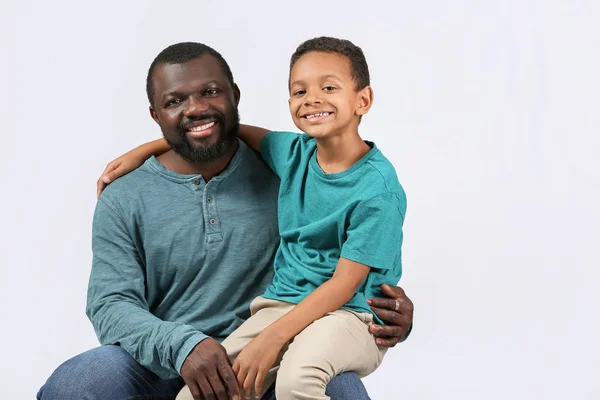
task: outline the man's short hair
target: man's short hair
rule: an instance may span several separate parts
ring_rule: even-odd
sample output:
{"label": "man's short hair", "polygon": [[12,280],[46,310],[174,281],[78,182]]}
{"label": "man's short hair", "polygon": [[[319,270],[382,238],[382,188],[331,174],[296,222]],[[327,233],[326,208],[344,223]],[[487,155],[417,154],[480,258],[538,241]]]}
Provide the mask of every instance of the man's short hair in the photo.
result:
{"label": "man's short hair", "polygon": [[[357,91],[362,89],[370,85],[370,76],[368,66],[363,51],[357,46],[348,40],[329,37],[318,37],[306,41],[300,44],[292,56],[290,62],[290,75],[293,67],[299,58],[308,53],[313,51],[339,54],[347,58],[350,63],[350,71],[356,86]],[[288,88],[290,83],[288,80]]]}
{"label": "man's short hair", "polygon": [[153,72],[157,65],[162,64],[182,64],[205,55],[210,55],[216,58],[221,67],[222,71],[229,81],[233,88],[234,82],[233,76],[229,66],[220,53],[205,44],[194,42],[182,42],[170,46],[161,51],[153,61],[149,69],[146,81],[146,90],[149,101],[152,107],[154,107],[153,97],[154,95],[154,88],[152,82]]}

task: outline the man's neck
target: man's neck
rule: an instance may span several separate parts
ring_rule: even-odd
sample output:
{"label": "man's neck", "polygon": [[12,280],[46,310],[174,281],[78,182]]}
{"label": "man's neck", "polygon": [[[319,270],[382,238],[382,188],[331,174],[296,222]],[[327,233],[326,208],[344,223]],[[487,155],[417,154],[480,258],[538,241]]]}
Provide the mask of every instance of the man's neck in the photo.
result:
{"label": "man's neck", "polygon": [[236,139],[235,144],[230,152],[211,162],[192,162],[182,157],[174,151],[171,150],[157,157],[157,160],[166,168],[182,175],[193,175],[198,174],[202,176],[205,182],[209,181],[214,177],[220,174],[226,168],[240,146]]}
{"label": "man's neck", "polygon": [[352,134],[340,135],[328,138],[316,139],[317,149],[317,161],[321,169],[327,174],[339,173],[345,171],[358,161],[371,150],[371,147],[363,141],[357,132]]}

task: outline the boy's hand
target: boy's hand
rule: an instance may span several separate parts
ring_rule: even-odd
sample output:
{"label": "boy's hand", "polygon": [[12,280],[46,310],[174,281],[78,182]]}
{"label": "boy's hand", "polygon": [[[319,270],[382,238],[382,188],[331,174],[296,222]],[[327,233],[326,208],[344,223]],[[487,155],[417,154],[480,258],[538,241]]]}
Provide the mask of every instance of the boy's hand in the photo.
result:
{"label": "boy's hand", "polygon": [[234,363],[233,367],[233,371],[237,376],[238,384],[247,398],[251,397],[253,388],[257,398],[262,397],[264,380],[270,370],[276,362],[284,344],[268,335],[265,330],[246,346],[241,352]]}
{"label": "boy's hand", "polygon": [[147,157],[145,156],[137,155],[134,150],[119,157],[108,164],[97,182],[97,197],[99,197],[101,193],[109,183],[141,166]]}
{"label": "boy's hand", "polygon": [[370,328],[370,332],[377,338],[376,343],[381,347],[393,347],[398,343],[404,341],[408,336],[412,327],[414,306],[412,302],[406,295],[403,289],[399,287],[386,285],[382,285],[382,291],[389,299],[379,299],[371,298],[367,300],[372,309],[379,318],[387,324],[385,326],[373,324]]}

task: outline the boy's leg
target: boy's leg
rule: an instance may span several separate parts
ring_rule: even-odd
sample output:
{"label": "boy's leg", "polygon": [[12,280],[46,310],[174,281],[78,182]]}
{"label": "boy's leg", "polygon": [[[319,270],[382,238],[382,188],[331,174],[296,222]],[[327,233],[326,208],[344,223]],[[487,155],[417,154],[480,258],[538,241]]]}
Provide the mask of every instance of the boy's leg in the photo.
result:
{"label": "boy's leg", "polygon": [[37,394],[37,400],[114,399],[137,398],[172,399],[185,383],[179,378],[164,380],[139,364],[126,352],[120,346],[108,345],[89,350],[67,361],[57,368]]}
{"label": "boy's leg", "polygon": [[[275,300],[266,299],[262,297],[257,297],[250,305],[252,316],[247,320],[222,342],[232,363],[246,345],[268,326],[291,310],[295,305]],[[279,359],[265,379],[264,386],[266,389],[273,384],[279,364]],[[177,396],[177,400],[192,400],[193,398],[188,387],[186,385]]]}
{"label": "boy's leg", "polygon": [[373,337],[368,331],[368,327],[372,322],[372,315],[367,313],[356,313],[345,310],[337,310],[316,321],[299,334],[290,345],[281,362],[277,377],[276,388],[276,396],[278,400],[325,400],[331,398],[325,394],[327,385],[333,377],[344,372],[354,371],[359,377],[363,377],[373,372],[380,364],[386,351],[377,346]]}

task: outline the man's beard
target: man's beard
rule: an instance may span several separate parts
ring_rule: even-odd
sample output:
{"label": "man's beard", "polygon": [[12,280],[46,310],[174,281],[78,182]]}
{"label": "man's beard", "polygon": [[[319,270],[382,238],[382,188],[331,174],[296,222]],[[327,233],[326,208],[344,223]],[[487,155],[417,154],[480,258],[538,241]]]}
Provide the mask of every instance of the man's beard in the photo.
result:
{"label": "man's beard", "polygon": [[229,130],[225,131],[225,119],[223,115],[218,113],[205,114],[197,117],[196,120],[206,120],[211,119],[215,121],[218,132],[214,133],[218,136],[217,142],[208,146],[201,145],[194,147],[187,136],[187,128],[193,121],[181,124],[177,126],[178,141],[174,142],[164,135],[171,148],[181,157],[193,163],[204,162],[212,162],[229,153],[235,146],[239,129],[240,119],[237,109],[234,116],[235,123]]}

